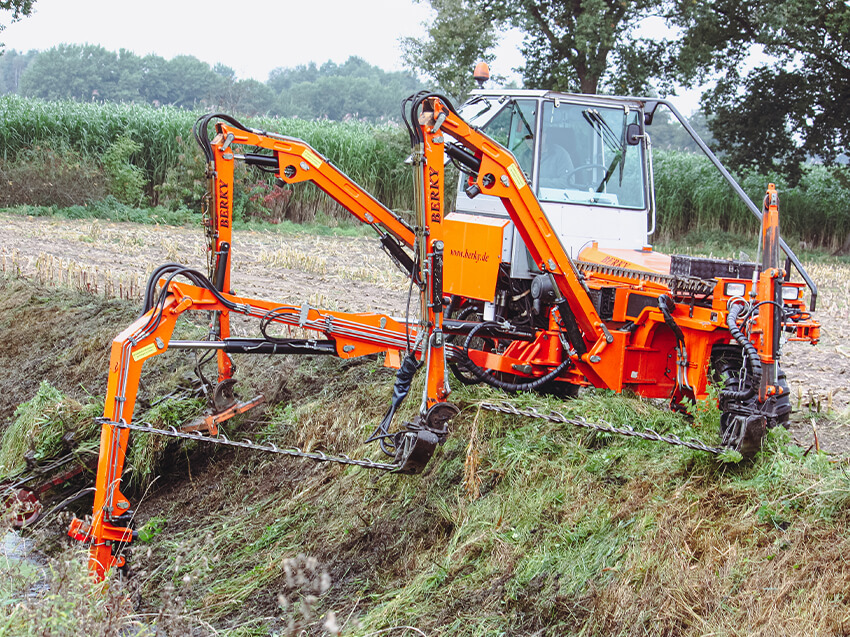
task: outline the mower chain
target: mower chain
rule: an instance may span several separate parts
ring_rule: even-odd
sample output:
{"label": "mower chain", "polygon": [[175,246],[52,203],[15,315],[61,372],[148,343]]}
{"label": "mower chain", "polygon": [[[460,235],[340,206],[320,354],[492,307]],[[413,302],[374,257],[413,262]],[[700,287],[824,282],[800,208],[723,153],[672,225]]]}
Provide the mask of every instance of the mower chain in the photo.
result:
{"label": "mower chain", "polygon": [[480,408],[505,414],[521,416],[545,420],[549,422],[568,424],[583,428],[601,432],[639,438],[646,440],[661,442],[676,446],[680,446],[717,455],[727,452],[729,448],[709,446],[695,439],[683,440],[674,434],[664,435],[650,429],[636,430],[630,426],[616,427],[607,423],[602,424],[589,422],[581,418],[569,418],[554,410],[547,414],[541,413],[533,407],[522,408],[505,402],[498,404],[483,402],[479,404]]}
{"label": "mower chain", "polygon": [[[401,463],[384,463],[367,459],[357,460],[343,454],[336,456],[328,455],[323,452],[306,452],[297,447],[289,448],[280,448],[272,443],[265,445],[254,443],[247,440],[239,441],[231,440],[222,434],[215,437],[206,436],[198,432],[182,432],[173,427],[162,429],[148,425],[113,421],[99,417],[98,422],[109,426],[180,439],[196,441],[313,460],[317,462],[328,462],[380,470],[399,472],[402,468]],[[718,455],[729,450],[723,447],[712,447],[694,439],[684,440],[673,434],[663,435],[651,429],[636,430],[630,426],[616,427],[607,423],[602,424],[589,422],[582,418],[570,418],[554,410],[547,414],[540,412],[533,407],[518,407],[506,402],[498,404],[483,402],[478,404],[481,409],[512,415],[545,420],[553,423],[568,424],[600,432],[633,437],[670,444]]]}
{"label": "mower chain", "polygon": [[206,436],[198,432],[182,432],[173,427],[165,430],[148,425],[111,421],[107,419],[100,418],[96,420],[102,425],[109,425],[114,427],[169,437],[227,446],[308,459],[320,462],[331,462],[335,463],[389,471],[398,469],[398,465],[373,461],[369,459],[357,460],[344,455],[330,456],[322,452],[306,452],[298,448],[280,448],[273,444],[263,445],[246,440],[240,441],[231,440],[222,434],[215,437]]}

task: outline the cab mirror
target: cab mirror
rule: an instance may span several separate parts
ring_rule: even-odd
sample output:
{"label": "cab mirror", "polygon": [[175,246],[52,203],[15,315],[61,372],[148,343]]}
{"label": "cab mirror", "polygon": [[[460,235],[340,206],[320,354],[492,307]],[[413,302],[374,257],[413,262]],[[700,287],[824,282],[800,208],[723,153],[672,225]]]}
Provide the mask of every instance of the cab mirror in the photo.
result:
{"label": "cab mirror", "polygon": [[640,125],[636,123],[632,123],[627,125],[625,138],[628,145],[638,145],[643,137]]}

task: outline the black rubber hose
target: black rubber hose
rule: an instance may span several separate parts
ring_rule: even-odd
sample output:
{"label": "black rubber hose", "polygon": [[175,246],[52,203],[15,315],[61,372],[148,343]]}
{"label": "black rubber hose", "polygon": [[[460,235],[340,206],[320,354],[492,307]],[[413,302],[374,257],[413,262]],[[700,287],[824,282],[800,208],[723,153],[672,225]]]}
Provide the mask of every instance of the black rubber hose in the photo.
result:
{"label": "black rubber hose", "polygon": [[[141,316],[151,310],[158,302],[164,305],[165,287],[177,276],[183,276],[195,285],[209,290],[227,309],[232,310],[238,307],[234,303],[224,298],[207,277],[199,271],[174,263],[170,263],[158,267],[150,276],[147,283]],[[168,276],[165,286],[161,292],[158,301],[154,300],[156,285],[159,279]]]}
{"label": "black rubber hose", "polygon": [[208,164],[213,161],[214,156],[208,134],[208,128],[209,122],[213,119],[220,119],[243,131],[250,131],[251,129],[247,127],[234,118],[228,115],[220,113],[212,113],[200,117],[195,123],[193,127],[193,134],[197,142],[202,149]]}
{"label": "black rubber hose", "polygon": [[742,401],[747,400],[756,394],[757,389],[761,382],[762,372],[761,363],[758,352],[753,344],[743,333],[737,324],[737,320],[746,306],[742,303],[737,303],[732,305],[727,315],[727,326],[733,338],[742,348],[749,367],[751,381],[748,389],[743,390],[723,389],[720,393],[720,399]]}
{"label": "black rubber hose", "polygon": [[499,326],[494,322],[483,322],[471,329],[464,343],[463,348],[465,358],[462,362],[464,370],[468,371],[481,381],[489,385],[508,392],[532,391],[552,380],[571,365],[571,360],[567,358],[548,374],[527,383],[511,383],[497,379],[487,370],[476,365],[469,357],[469,345],[476,332],[485,326]]}
{"label": "black rubber hose", "polygon": [[421,365],[413,354],[408,354],[402,362],[396,375],[391,404],[381,421],[371,436],[364,441],[368,443],[378,439],[381,450],[390,457],[395,455],[395,445],[393,441],[394,434],[389,434],[389,427],[396,412],[408,394],[415,374]]}
{"label": "black rubber hose", "polygon": [[674,333],[678,342],[682,344],[684,343],[684,335],[679,325],[677,324],[672,316],[672,312],[675,308],[675,301],[668,295],[665,294],[658,297],[658,306],[664,317],[665,322],[671,329]]}
{"label": "black rubber hose", "polygon": [[410,119],[412,130],[412,136],[411,140],[413,145],[424,142],[421,131],[416,123],[418,120],[418,110],[420,106],[425,100],[433,97],[439,99],[448,109],[452,113],[457,114],[455,107],[449,99],[440,93],[421,92],[413,96],[412,103],[410,109]]}
{"label": "black rubber hose", "polygon": [[164,264],[156,268],[149,277],[146,286],[145,294],[143,300],[143,307],[140,316],[144,315],[154,306],[155,298],[156,284],[163,275],[163,273],[171,269],[183,267],[179,264],[173,262]]}
{"label": "black rubber hose", "polygon": [[415,126],[415,122],[409,120],[409,113],[407,107],[411,102],[428,93],[426,90],[422,90],[402,100],[401,105],[401,109],[402,119],[407,129],[411,144],[411,146],[415,146],[416,140],[413,130]]}

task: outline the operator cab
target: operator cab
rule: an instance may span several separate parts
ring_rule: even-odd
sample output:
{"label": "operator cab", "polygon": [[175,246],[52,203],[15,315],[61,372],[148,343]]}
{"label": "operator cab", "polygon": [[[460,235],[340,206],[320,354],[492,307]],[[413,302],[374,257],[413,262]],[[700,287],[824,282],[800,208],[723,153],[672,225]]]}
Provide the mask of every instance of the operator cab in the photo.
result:
{"label": "operator cab", "polygon": [[[496,92],[479,90],[461,108],[461,116],[472,126],[479,129],[511,151],[525,175],[567,253],[577,259],[580,251],[595,242],[607,249],[644,250],[654,229],[654,214],[650,156],[647,137],[644,133],[644,104],[639,100],[524,90]],[[520,236],[511,222],[504,224],[501,261],[510,264],[510,277],[528,279],[534,276],[536,269]],[[460,179],[455,217],[471,216],[507,220],[507,212],[497,197],[480,194],[470,197],[466,190],[466,180]]]}

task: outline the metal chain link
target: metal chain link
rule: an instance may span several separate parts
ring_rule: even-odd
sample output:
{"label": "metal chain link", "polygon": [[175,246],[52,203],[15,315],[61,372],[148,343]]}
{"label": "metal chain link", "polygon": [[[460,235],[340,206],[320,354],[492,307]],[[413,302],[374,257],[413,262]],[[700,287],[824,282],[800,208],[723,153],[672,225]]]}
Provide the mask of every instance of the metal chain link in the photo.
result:
{"label": "metal chain link", "polygon": [[672,445],[685,447],[717,455],[729,450],[722,447],[712,447],[694,439],[684,440],[673,434],[663,435],[651,429],[636,430],[630,426],[616,427],[607,423],[602,424],[589,422],[581,418],[569,418],[559,412],[553,410],[548,414],[541,413],[533,407],[521,408],[506,402],[498,404],[483,402],[479,404],[480,408],[490,411],[545,420],[549,422],[568,424],[592,430],[655,441],[662,442]]}
{"label": "metal chain link", "polygon": [[[216,437],[205,436],[199,432],[182,432],[173,427],[165,430],[148,425],[110,421],[99,417],[98,423],[120,428],[175,438],[202,442],[308,459],[318,462],[329,462],[387,471],[397,470],[400,465],[373,461],[369,459],[357,460],[344,455],[334,456],[328,455],[323,452],[306,452],[298,448],[280,448],[273,444],[263,445],[246,440],[234,441],[221,434]],[[694,439],[684,440],[673,434],[663,435],[651,429],[636,430],[630,426],[616,427],[608,423],[593,423],[581,418],[569,418],[563,414],[553,410],[546,414],[533,407],[522,408],[506,402],[498,404],[483,402],[478,404],[481,409],[512,415],[539,419],[558,424],[567,424],[591,430],[660,442],[676,446],[680,446],[717,455],[729,450],[722,447],[713,447]]]}
{"label": "metal chain link", "polygon": [[151,426],[132,423],[110,421],[100,418],[98,423],[125,429],[182,439],[246,449],[309,459],[319,462],[330,462],[388,471],[398,469],[398,465],[378,462],[368,459],[359,460],[350,458],[346,455],[330,456],[322,452],[306,452],[298,448],[280,448],[273,444],[263,445],[251,442],[247,440],[239,441],[230,440],[221,433],[216,437],[205,436],[199,432],[188,433],[180,431],[173,427],[169,429],[162,429]]}

